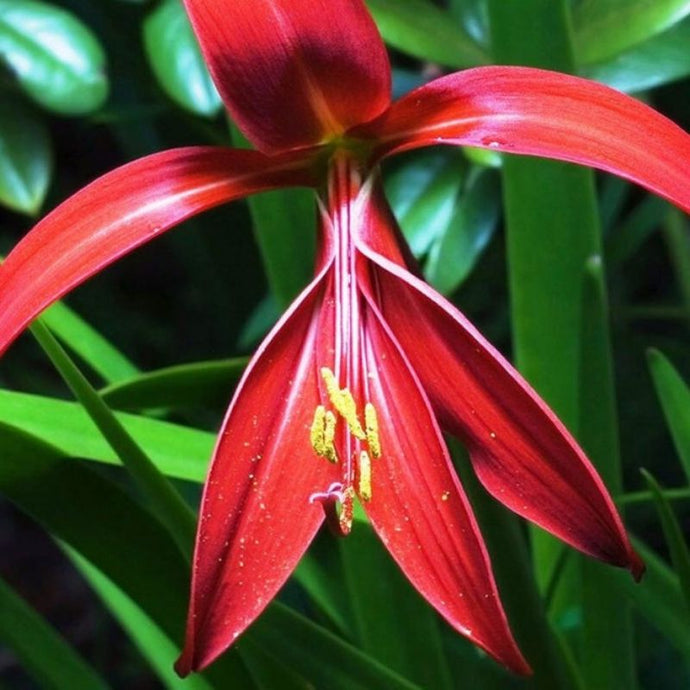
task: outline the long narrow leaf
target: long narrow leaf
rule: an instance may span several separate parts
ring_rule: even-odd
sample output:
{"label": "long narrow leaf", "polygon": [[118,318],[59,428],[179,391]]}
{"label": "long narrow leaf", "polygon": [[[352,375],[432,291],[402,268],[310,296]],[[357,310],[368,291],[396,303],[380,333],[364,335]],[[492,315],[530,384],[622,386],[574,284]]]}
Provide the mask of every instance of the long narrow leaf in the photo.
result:
{"label": "long narrow leaf", "polygon": [[58,343],[44,324],[38,319],[31,327],[32,332],[67,384],[113,449],[161,520],[167,526],[183,554],[192,549],[195,520],[192,511],[169,481],[128,433]]}
{"label": "long narrow leaf", "polygon": [[28,673],[46,690],[107,690],[108,686],[97,674],[43,618],[33,609],[6,583],[0,578],[0,638],[17,656]]}
{"label": "long narrow leaf", "polygon": [[651,349],[648,353],[648,362],[658,396],[665,416],[677,451],[687,478],[690,484],[690,390],[671,363],[659,350]]}
{"label": "long narrow leaf", "polygon": [[140,606],[75,550],[63,545],[69,557],[88,582],[92,589],[97,593],[103,604],[112,614],[149,663],[167,690],[212,690],[212,686],[199,674],[182,681],[174,672],[170,662],[178,652],[176,644],[156,625]]}
{"label": "long narrow leaf", "polygon": [[107,382],[110,383],[135,376],[138,372],[137,367],[122,353],[94,328],[75,312],[62,302],[57,302],[44,312],[41,318],[47,327],[66,345]]}
{"label": "long narrow leaf", "polygon": [[377,23],[385,41],[402,51],[419,58],[458,68],[474,66],[488,62],[488,56],[462,29],[447,12],[434,5],[428,0],[406,0],[402,2],[395,0],[366,0],[369,8]]}
{"label": "long narrow leaf", "polygon": [[[170,638],[177,641],[181,635],[187,596],[188,565],[169,535],[152,515],[116,486],[83,463],[61,457],[59,450],[9,426],[0,424],[0,445],[3,449],[3,461],[0,465],[0,491],[57,537],[77,550],[143,608]],[[390,688],[394,690],[411,690],[415,687],[347,643],[279,603],[272,603],[247,636],[271,655],[277,656],[292,669],[309,680],[315,687],[342,688]],[[205,674],[217,688],[252,688],[253,684],[234,651],[230,650]]]}
{"label": "long narrow leaf", "polygon": [[137,410],[161,408],[184,408],[201,405],[212,405],[218,402],[228,400],[234,384],[239,378],[247,363],[247,357],[179,365],[137,375],[108,386],[100,391],[102,398],[109,406],[121,409]]}
{"label": "long narrow leaf", "polygon": [[599,0],[577,3],[573,14],[575,37],[578,61],[582,63],[597,62],[611,57],[664,31],[680,21],[690,12],[690,4],[685,0],[655,0],[651,2],[644,0]]}
{"label": "long narrow leaf", "polygon": [[[117,456],[83,409],[78,403],[0,389],[0,421],[12,425],[57,447],[64,456],[78,457],[113,464],[120,464]],[[167,476],[199,482],[203,481],[215,438],[210,433],[179,425],[130,414],[118,413],[116,417],[135,440]]]}
{"label": "long narrow leaf", "polygon": [[[584,266],[582,312],[579,417],[578,436],[584,448],[594,463],[610,490],[619,494],[621,490],[621,469],[613,370],[608,322],[608,306],[601,257],[595,255]],[[621,594],[620,581],[628,575],[588,559],[582,562],[582,596],[583,620],[582,669],[587,687],[601,686],[611,690],[631,690],[636,687],[632,625],[629,607]]]}
{"label": "long narrow leaf", "polygon": [[[443,649],[438,620],[429,606],[411,587],[367,524],[359,524],[347,539],[339,543],[346,585],[355,614],[357,631],[361,648],[375,658],[421,686],[440,690],[453,688]],[[367,573],[377,576],[367,577]]]}
{"label": "long narrow leaf", "polygon": [[655,553],[639,540],[634,540],[633,545],[645,562],[647,568],[644,579],[639,585],[626,578],[622,583],[622,589],[630,599],[635,609],[665,637],[684,656],[686,663],[690,663],[690,618],[677,578],[671,570]]}
{"label": "long narrow leaf", "polygon": [[673,564],[679,580],[681,591],[685,599],[687,610],[690,614],[690,552],[682,530],[679,524],[674,512],[665,496],[661,487],[652,474],[643,469],[642,474],[653,495]]}

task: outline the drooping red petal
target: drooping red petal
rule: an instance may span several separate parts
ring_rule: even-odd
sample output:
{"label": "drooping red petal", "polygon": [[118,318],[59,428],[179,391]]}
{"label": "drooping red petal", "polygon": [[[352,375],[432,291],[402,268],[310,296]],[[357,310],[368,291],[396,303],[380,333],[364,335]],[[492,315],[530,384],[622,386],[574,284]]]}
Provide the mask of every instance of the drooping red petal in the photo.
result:
{"label": "drooping red petal", "polygon": [[457,309],[426,284],[377,251],[380,246],[383,253],[392,252],[391,227],[393,221],[383,200],[376,194],[367,206],[357,246],[375,265],[375,282],[383,314],[421,381],[442,427],[459,436],[467,446],[477,475],[491,494],[513,510],[584,552],[615,565],[628,568],[637,579],[645,568],[632,548],[610,496],[591,464],[565,427],[514,369]]}
{"label": "drooping red petal", "polygon": [[257,351],[238,388],[222,428],[203,495],[195,550],[185,648],[175,667],[180,676],[204,667],[226,650],[267,605],[288,578],[325,518],[321,504],[309,501],[312,493],[323,491],[338,478],[335,466],[316,456],[310,444],[310,425],[319,402],[316,360],[316,349],[322,273],[292,306]]}
{"label": "drooping red petal", "polygon": [[529,673],[529,669],[512,636],[499,597],[486,550],[468,502],[454,472],[444,443],[428,402],[415,375],[387,327],[380,319],[370,295],[366,316],[365,358],[369,392],[368,397],[377,409],[382,456],[372,460],[372,498],[363,504],[374,528],[409,580],[451,625],[502,663],[518,673]]}
{"label": "drooping red petal", "polygon": [[413,91],[397,102],[376,121],[352,134],[378,140],[377,155],[384,156],[398,151],[435,144],[459,144],[570,161],[602,169],[634,181],[690,212],[690,135],[651,108],[632,98],[595,82],[550,71],[518,67],[479,67],[443,77]]}
{"label": "drooping red petal", "polygon": [[101,177],[65,201],[35,226],[0,265],[0,353],[7,347],[23,328],[46,307],[89,277],[131,250],[153,239],[190,216],[224,202],[253,193],[281,186],[313,185],[309,160],[295,154],[271,158],[257,152],[217,148],[193,147],[158,153],[130,163]]}
{"label": "drooping red petal", "polygon": [[390,69],[386,52],[374,23],[360,0],[238,0],[185,0],[185,4],[216,85],[233,117],[246,136],[261,150],[272,151],[317,144],[327,137],[340,134],[350,127],[368,121],[383,112],[390,102]]}

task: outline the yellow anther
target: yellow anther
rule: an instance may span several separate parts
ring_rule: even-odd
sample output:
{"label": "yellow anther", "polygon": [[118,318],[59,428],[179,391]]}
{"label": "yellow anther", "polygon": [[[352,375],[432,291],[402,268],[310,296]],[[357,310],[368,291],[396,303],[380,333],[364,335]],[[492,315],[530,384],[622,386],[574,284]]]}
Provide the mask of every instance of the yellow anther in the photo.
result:
{"label": "yellow anther", "polygon": [[310,440],[313,448],[317,455],[321,456],[325,456],[325,423],[326,411],[324,406],[318,405],[315,410],[313,421],[310,430]]}
{"label": "yellow anther", "polygon": [[366,438],[369,450],[374,458],[377,458],[381,456],[381,448],[378,430],[378,423],[376,410],[373,404],[367,403],[365,406],[365,422]]}
{"label": "yellow anther", "polygon": [[372,494],[371,461],[367,451],[361,451],[359,458],[358,468],[359,472],[358,481],[358,494],[363,501],[370,501]]}
{"label": "yellow anther", "polygon": [[361,440],[366,440],[366,435],[357,416],[356,404],[351,392],[348,388],[339,388],[338,383],[332,371],[325,367],[321,369],[321,374],[324,381],[329,399],[334,408],[343,418],[347,424],[351,434]]}
{"label": "yellow anther", "polygon": [[335,436],[336,417],[331,411],[327,411],[325,414],[324,437],[325,457],[335,464],[338,460],[337,454],[334,442]]}
{"label": "yellow anther", "polygon": [[315,408],[314,418],[310,430],[310,439],[312,447],[318,456],[326,458],[332,462],[337,462],[337,454],[334,443],[336,417],[332,412],[326,411],[324,406],[320,405]]}

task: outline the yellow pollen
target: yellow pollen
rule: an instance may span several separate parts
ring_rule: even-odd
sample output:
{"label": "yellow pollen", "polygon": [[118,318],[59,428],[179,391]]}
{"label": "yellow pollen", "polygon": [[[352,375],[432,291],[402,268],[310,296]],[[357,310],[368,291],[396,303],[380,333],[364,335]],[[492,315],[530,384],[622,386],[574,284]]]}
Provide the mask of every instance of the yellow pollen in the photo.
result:
{"label": "yellow pollen", "polygon": [[371,500],[372,492],[371,461],[369,455],[366,451],[361,451],[359,458],[359,464],[358,468],[359,472],[358,485],[358,494],[363,501],[367,501]]}
{"label": "yellow pollen", "polygon": [[334,443],[335,427],[336,419],[332,412],[325,410],[324,406],[320,405],[315,408],[314,418],[310,430],[310,439],[312,447],[318,456],[327,458],[331,462],[337,462],[337,454]]}
{"label": "yellow pollen", "polygon": [[313,448],[317,455],[324,456],[325,452],[325,417],[326,411],[323,405],[318,405],[315,410],[313,421],[310,430],[310,440]]}
{"label": "yellow pollen", "polygon": [[331,411],[327,411],[325,415],[324,435],[325,457],[333,463],[337,463],[338,459],[334,441],[335,435],[336,417]]}
{"label": "yellow pollen", "polygon": [[343,418],[347,424],[351,434],[361,440],[366,440],[366,435],[357,416],[356,404],[351,392],[348,388],[339,388],[336,378],[332,371],[325,367],[321,369],[321,374],[324,381],[329,399],[334,408]]}
{"label": "yellow pollen", "polygon": [[372,403],[367,403],[365,406],[365,420],[366,438],[369,450],[374,458],[377,458],[381,456],[381,448],[378,430],[378,423],[376,409]]}

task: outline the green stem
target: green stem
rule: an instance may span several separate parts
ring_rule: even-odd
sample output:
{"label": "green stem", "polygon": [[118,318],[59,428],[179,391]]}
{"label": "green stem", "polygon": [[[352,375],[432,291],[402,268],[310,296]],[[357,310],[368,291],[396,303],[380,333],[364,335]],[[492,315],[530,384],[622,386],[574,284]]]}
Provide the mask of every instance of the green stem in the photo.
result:
{"label": "green stem", "polygon": [[31,331],[77,399],[83,406],[95,424],[118,456],[138,487],[148,500],[155,514],[168,529],[183,554],[189,559],[194,539],[196,519],[192,510],[185,502],[175,488],[131,437],[44,324],[40,320],[33,323]]}

